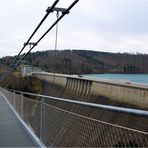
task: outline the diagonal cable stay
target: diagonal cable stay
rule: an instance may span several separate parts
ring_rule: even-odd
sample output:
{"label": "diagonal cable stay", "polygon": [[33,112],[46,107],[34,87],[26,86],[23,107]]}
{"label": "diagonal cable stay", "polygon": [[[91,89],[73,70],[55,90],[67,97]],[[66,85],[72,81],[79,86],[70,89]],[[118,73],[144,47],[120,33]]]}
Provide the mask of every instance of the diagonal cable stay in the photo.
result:
{"label": "diagonal cable stay", "polygon": [[[55,8],[55,7],[59,1],[60,0],[55,0],[55,1],[51,7],[48,7],[47,11],[46,9],[46,13],[45,15],[38,25],[33,32],[27,41],[27,42],[24,43],[23,47],[20,51],[17,56],[14,57],[8,69],[4,75],[1,80],[2,81],[7,78],[10,73],[18,66],[21,62],[35,47],[44,37],[48,34],[61,19],[67,14],[69,14],[69,12],[73,7],[79,0],[75,0],[67,9],[59,8]],[[61,9],[62,14],[61,15],[50,27],[40,38],[36,41],[26,54],[25,54],[20,58],[18,62],[17,61],[19,57],[25,48],[29,43],[32,38],[36,33],[46,19],[49,15],[51,13],[54,11],[55,11],[59,12]]]}
{"label": "diagonal cable stay", "polygon": [[40,22],[31,35],[27,41],[24,45],[23,47],[18,54],[18,55],[13,58],[11,63],[6,73],[6,76],[8,74],[10,70],[14,65],[15,61],[16,62],[20,55],[23,51],[29,42],[30,41],[37,31],[41,26],[51,12],[53,12],[53,10],[56,5],[59,1],[60,0],[56,0],[50,8],[50,10],[48,11],[46,11],[46,13],[42,20]]}

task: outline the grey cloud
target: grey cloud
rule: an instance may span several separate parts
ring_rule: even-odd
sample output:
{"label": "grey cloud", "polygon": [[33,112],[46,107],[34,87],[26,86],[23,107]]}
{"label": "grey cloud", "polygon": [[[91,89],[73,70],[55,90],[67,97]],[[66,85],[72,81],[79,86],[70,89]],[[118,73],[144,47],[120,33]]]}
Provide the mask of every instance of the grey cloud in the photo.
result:
{"label": "grey cloud", "polygon": [[[59,49],[74,48],[79,48],[99,50],[117,52],[122,50],[124,52],[131,50],[134,52],[147,52],[148,47],[147,43],[148,35],[148,23],[147,19],[148,9],[148,1],[134,0],[80,0],[80,2],[72,9],[70,14],[63,19],[59,24]],[[46,8],[54,2],[54,0],[20,0],[3,0],[0,11],[1,26],[0,31],[0,50],[2,51],[0,56],[8,55],[9,53],[13,55],[17,54],[22,45],[28,38],[38,23],[44,15]],[[55,34],[54,29],[42,42],[36,49],[41,50],[52,49],[53,47]],[[49,17],[45,24],[33,40],[34,41],[48,28],[55,18],[55,13],[53,18]],[[61,0],[60,3],[63,7],[68,6],[72,0]]]}

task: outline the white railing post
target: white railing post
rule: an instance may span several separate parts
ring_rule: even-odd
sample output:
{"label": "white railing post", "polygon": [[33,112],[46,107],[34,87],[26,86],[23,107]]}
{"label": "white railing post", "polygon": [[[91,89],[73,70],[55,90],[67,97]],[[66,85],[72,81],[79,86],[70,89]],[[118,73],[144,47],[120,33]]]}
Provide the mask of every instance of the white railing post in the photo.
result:
{"label": "white railing post", "polygon": [[24,116],[24,104],[23,93],[21,93],[21,113],[20,113],[22,120]]}
{"label": "white railing post", "polygon": [[40,115],[40,138],[41,142],[43,142],[44,144],[45,138],[45,103],[44,105],[45,101],[45,98],[41,98],[41,102]]}

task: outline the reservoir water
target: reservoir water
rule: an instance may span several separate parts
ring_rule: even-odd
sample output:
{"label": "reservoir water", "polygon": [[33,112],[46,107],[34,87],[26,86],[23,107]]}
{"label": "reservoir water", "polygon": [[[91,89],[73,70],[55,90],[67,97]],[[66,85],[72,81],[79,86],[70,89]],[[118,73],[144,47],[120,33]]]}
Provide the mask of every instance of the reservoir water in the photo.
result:
{"label": "reservoir water", "polygon": [[137,83],[141,84],[148,85],[148,74],[87,74],[89,75],[84,75],[84,77],[88,77],[101,79],[110,80],[123,81]]}

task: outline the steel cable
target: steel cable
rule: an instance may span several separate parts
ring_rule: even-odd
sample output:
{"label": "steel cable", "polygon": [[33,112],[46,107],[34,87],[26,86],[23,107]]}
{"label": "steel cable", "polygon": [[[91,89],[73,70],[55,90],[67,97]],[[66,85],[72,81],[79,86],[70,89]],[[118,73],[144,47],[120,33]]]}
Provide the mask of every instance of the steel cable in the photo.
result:
{"label": "steel cable", "polygon": [[18,58],[25,48],[29,42],[35,34],[37,31],[41,26],[48,16],[53,10],[53,9],[59,1],[60,0],[56,0],[51,7],[49,11],[46,11],[46,13],[42,20],[40,22],[31,35],[27,41],[24,45],[22,49],[20,51],[17,56],[14,57],[6,73],[7,76],[9,72],[12,67]]}
{"label": "steel cable", "polygon": [[21,58],[14,66],[14,64],[17,60],[20,55],[29,42],[40,27],[50,13],[54,11],[53,10],[55,6],[59,1],[60,0],[56,0],[52,6],[48,11],[46,11],[47,13],[46,14],[36,28],[27,41],[24,45],[23,47],[17,56],[13,59],[11,64],[8,69],[7,72],[6,72],[4,77],[2,77],[1,81],[5,79],[20,63],[31,51],[47,34],[63,17],[67,14],[68,14],[70,10],[79,0],[75,0],[66,10],[65,12],[62,12],[62,14],[56,22],[55,20],[55,22],[39,39],[26,54],[22,57]]}

